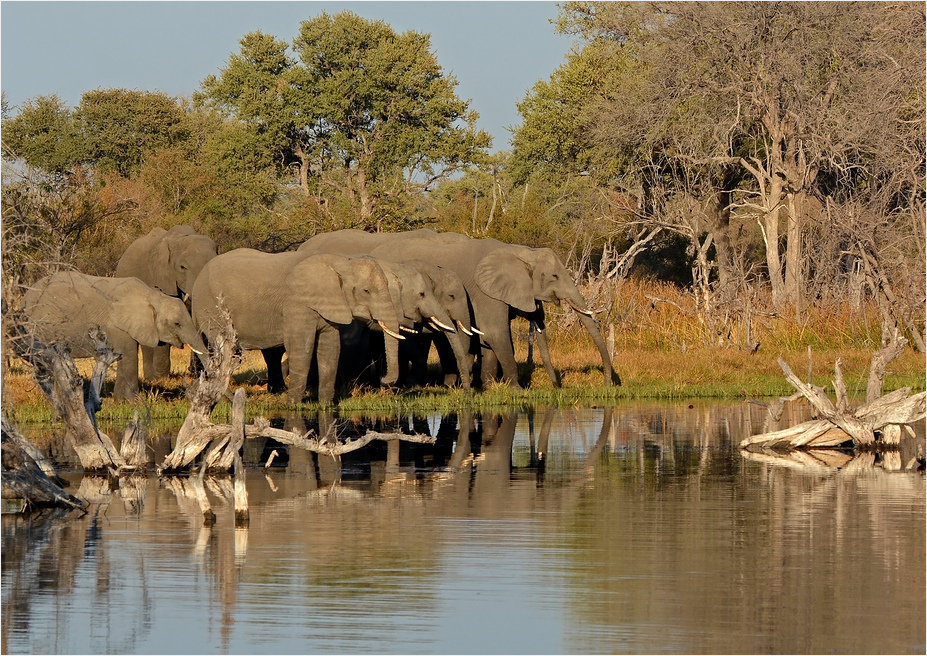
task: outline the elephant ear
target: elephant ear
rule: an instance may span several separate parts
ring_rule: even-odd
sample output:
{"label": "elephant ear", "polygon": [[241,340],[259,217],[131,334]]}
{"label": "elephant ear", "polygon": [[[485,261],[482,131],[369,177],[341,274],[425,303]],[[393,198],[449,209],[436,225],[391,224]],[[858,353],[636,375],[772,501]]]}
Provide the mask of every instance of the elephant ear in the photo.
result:
{"label": "elephant ear", "polygon": [[152,287],[170,296],[177,296],[179,292],[171,260],[171,240],[166,235],[159,240],[149,263],[149,278],[146,282]]}
{"label": "elephant ear", "polygon": [[317,257],[311,257],[296,265],[287,276],[287,284],[295,302],[304,303],[317,312],[327,321],[338,324],[350,324],[353,320],[353,312],[344,290],[341,276],[325,259],[325,255]]}
{"label": "elephant ear", "polygon": [[[160,341],[157,329],[155,309],[144,296],[135,293],[123,293],[111,305],[111,321],[114,326],[127,334],[141,345],[149,347],[156,347]],[[122,292],[129,291],[123,288]]]}
{"label": "elephant ear", "polygon": [[480,260],[475,272],[475,280],[480,290],[489,296],[525,312],[533,312],[536,307],[530,268],[512,249],[500,248],[489,253]]}

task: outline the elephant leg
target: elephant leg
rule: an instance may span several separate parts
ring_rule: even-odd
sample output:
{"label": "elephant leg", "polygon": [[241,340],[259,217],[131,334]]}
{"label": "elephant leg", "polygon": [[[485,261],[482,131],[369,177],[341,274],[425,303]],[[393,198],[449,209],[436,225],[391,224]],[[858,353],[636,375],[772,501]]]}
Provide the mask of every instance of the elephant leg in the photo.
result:
{"label": "elephant leg", "polygon": [[169,377],[171,370],[170,346],[146,347],[142,345],[142,359],[144,380],[149,381],[156,379]]}
{"label": "elephant leg", "polygon": [[488,346],[482,346],[482,380],[485,388],[496,379],[500,365],[502,369],[501,381],[516,389],[521,387],[518,381],[518,375],[517,366],[511,341],[510,332],[507,339],[498,336],[493,340],[488,342]]}
{"label": "elephant leg", "polygon": [[288,402],[292,404],[301,403],[305,394],[307,381],[310,367],[314,353],[315,343],[315,332],[299,344],[300,348],[296,348],[292,343],[288,343],[286,350],[288,359],[289,379],[289,384],[287,388]]}
{"label": "elephant leg", "polygon": [[319,375],[318,399],[321,404],[331,404],[334,398],[335,384],[341,347],[340,334],[336,328],[322,329],[319,334],[316,352],[316,358]]}
{"label": "elephant leg", "polygon": [[282,368],[282,358],[285,351],[285,347],[279,346],[261,350],[267,369],[267,388],[269,393],[275,394],[283,392],[286,388]]}
{"label": "elephant leg", "polygon": [[139,391],[139,346],[137,342],[131,342],[127,344],[113,344],[114,351],[122,352],[122,358],[118,361],[114,393],[114,399],[118,401],[133,400]]}

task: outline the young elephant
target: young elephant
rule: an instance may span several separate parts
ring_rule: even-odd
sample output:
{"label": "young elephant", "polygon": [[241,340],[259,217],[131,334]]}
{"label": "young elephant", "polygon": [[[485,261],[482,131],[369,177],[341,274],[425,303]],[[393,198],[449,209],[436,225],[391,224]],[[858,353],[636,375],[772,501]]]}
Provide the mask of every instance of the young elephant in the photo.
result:
{"label": "young elephant", "polygon": [[170,345],[181,348],[188,343],[197,354],[205,354],[205,347],[183,302],[159,292],[134,277],[114,278],[91,276],[72,271],[56,273],[40,280],[28,290],[24,297],[24,312],[33,325],[37,337],[44,342],[61,341],[68,346],[75,357],[95,357],[94,346],[88,336],[88,330],[97,325],[105,331],[108,344],[123,356],[118,363],[114,397],[118,400],[133,398],[138,391],[138,345],[149,347]]}
{"label": "young elephant", "polygon": [[291,403],[299,403],[303,398],[310,365],[315,355],[319,373],[318,401],[329,404],[334,398],[335,379],[341,350],[339,326],[346,326],[355,320],[377,324],[390,335],[399,338],[399,313],[392,300],[384,273],[372,257],[353,258],[339,255],[317,255],[294,252],[271,254],[249,249],[236,249],[213,259],[204,267],[194,286],[193,299],[193,316],[196,324],[208,338],[218,330],[219,310],[217,300],[220,296],[229,312],[242,348],[262,350],[268,363],[268,387],[274,387],[272,367],[279,371],[279,358],[284,347],[289,357],[289,377],[288,398]]}

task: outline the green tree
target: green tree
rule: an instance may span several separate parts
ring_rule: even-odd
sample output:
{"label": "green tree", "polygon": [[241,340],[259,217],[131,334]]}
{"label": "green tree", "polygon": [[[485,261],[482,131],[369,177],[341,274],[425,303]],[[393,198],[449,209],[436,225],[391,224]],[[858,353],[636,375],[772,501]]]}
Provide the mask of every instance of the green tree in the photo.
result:
{"label": "green tree", "polygon": [[185,112],[175,99],[161,92],[154,92],[119,89],[99,89],[84,93],[73,115],[88,151],[85,155],[99,173],[115,172],[124,177],[129,177],[138,171],[146,156],[159,149],[171,146],[187,138],[183,131]]}
{"label": "green tree", "polygon": [[349,11],[330,16],[325,13],[304,22],[292,46],[297,58],[288,56],[283,42],[257,31],[241,39],[241,50],[218,75],[205,79],[197,99],[224,109],[244,122],[263,152],[274,157],[280,171],[296,166],[300,185],[306,195],[312,194],[313,178],[329,192],[347,199],[360,225],[381,227],[406,206],[402,198],[429,188],[467,164],[479,160],[492,141],[486,133],[475,129],[477,114],[455,95],[456,79],[444,75],[431,50],[430,36],[413,32],[398,34],[382,21],[368,21]]}
{"label": "green tree", "polygon": [[87,148],[79,132],[79,127],[69,107],[55,94],[30,99],[25,102],[13,116],[6,107],[2,119],[2,152],[5,159],[21,159],[31,167],[53,174],[62,174],[74,170],[86,160]]}

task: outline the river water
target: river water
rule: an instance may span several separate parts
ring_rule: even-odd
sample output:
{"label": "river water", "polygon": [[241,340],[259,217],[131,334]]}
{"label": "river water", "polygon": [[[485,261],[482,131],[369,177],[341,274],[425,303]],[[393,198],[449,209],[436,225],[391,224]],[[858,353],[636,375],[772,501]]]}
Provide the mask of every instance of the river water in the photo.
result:
{"label": "river water", "polygon": [[[744,437],[774,428],[762,407],[745,404],[630,404],[620,406],[400,419],[391,426],[437,435],[436,445],[372,446],[335,462],[260,440],[249,440],[244,451],[251,518],[247,528],[234,527],[231,483],[223,479],[206,480],[217,522],[207,527],[184,478],[135,477],[114,490],[103,480],[67,474],[73,491],[93,502],[88,513],[2,516],[2,653],[405,653],[925,653],[925,472],[907,467],[924,443],[923,427],[896,452],[884,455],[832,452],[795,456],[741,453],[736,444]],[[152,457],[161,460],[171,445],[162,440]],[[266,470],[261,467],[275,446],[278,454]]]}

